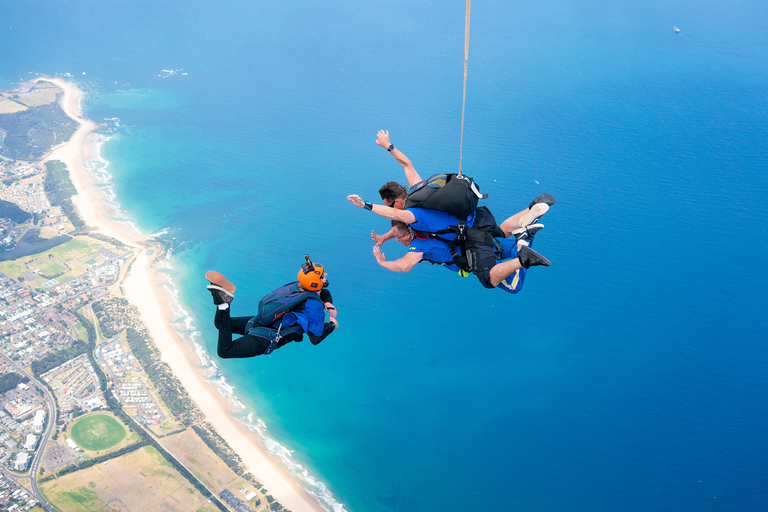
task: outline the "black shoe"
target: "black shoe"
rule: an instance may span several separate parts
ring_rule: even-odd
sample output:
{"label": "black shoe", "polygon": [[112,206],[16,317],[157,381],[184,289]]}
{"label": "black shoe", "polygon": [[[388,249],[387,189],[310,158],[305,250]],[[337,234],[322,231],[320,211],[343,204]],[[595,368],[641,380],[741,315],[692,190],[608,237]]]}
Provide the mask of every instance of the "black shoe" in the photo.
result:
{"label": "black shoe", "polygon": [[221,287],[213,284],[211,284],[206,287],[211,292],[213,299],[214,305],[218,306],[218,305],[226,303],[231,303],[234,298],[233,294]]}
{"label": "black shoe", "polygon": [[531,224],[526,227],[520,228],[516,230],[512,231],[511,235],[515,237],[516,243],[520,243],[522,241],[532,242],[534,235],[540,230],[544,228],[544,224]]}
{"label": "black shoe", "polygon": [[544,203],[550,206],[554,205],[556,202],[555,198],[551,195],[546,193],[538,196],[531,202],[528,208],[530,209],[536,204],[540,203]]}
{"label": "black shoe", "polygon": [[523,267],[527,269],[533,266],[550,266],[551,264],[549,260],[529,247],[523,246],[519,251],[518,258]]}

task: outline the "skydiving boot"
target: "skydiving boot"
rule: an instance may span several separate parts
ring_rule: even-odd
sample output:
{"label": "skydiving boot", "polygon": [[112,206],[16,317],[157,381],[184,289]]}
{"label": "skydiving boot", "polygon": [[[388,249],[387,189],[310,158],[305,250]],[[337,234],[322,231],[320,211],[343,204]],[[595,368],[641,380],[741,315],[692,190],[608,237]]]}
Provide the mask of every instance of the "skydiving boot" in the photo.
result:
{"label": "skydiving boot", "polygon": [[526,227],[522,227],[515,230],[511,233],[514,237],[517,244],[521,244],[527,246],[529,246],[533,240],[534,235],[545,226],[542,224],[537,224],[531,224]]}
{"label": "skydiving boot", "polygon": [[533,266],[550,266],[551,264],[549,260],[529,247],[524,245],[518,252],[518,258],[522,266],[527,269]]}
{"label": "skydiving boot", "polygon": [[534,204],[530,209],[528,213],[524,214],[519,221],[519,227],[526,227],[537,222],[542,215],[548,211],[549,205],[544,202]]}
{"label": "skydiving boot", "polygon": [[556,202],[555,198],[551,195],[546,193],[540,195],[533,199],[528,208],[531,209],[535,204],[544,203],[550,206],[554,205]]}
{"label": "skydiving boot", "polygon": [[234,297],[235,286],[220,273],[215,271],[208,271],[206,274],[206,278],[210,283],[206,288],[212,293],[214,304],[218,306],[225,303],[229,304],[233,301]]}
{"label": "skydiving boot", "polygon": [[233,295],[222,288],[216,285],[211,284],[206,287],[211,292],[213,299],[214,305],[218,306],[222,304],[229,304],[233,301],[234,297]]}

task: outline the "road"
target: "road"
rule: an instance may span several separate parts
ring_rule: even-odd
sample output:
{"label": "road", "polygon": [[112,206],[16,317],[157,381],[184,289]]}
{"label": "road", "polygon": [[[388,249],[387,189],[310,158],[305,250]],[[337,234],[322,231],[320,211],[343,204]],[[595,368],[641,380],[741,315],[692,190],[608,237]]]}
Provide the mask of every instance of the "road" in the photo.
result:
{"label": "road", "polygon": [[0,356],[9,363],[10,366],[22,375],[26,375],[32,384],[42,391],[45,397],[48,411],[46,428],[40,440],[38,448],[27,472],[21,475],[4,471],[6,475],[13,479],[18,483],[21,478],[29,478],[32,496],[46,509],[51,512],[57,512],[57,510],[46,501],[41,494],[37,485],[37,474],[45,452],[46,445],[52,434],[56,421],[56,416],[55,399],[46,386],[42,384],[33,377],[27,374],[8,356],[4,352],[0,351]]}

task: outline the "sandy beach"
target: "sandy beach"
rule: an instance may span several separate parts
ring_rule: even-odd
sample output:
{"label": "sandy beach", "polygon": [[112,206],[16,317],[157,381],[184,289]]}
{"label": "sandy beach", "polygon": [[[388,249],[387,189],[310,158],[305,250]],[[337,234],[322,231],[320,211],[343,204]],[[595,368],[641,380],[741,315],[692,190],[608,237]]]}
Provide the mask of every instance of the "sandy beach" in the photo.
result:
{"label": "sandy beach", "polygon": [[137,307],[164,362],[168,363],[191,397],[222,438],[237,452],[248,468],[283,506],[295,512],[325,510],[316,498],[302,489],[251,432],[233,417],[231,405],[203,377],[199,370],[200,362],[196,354],[174,330],[167,321],[173,314],[169,305],[169,298],[153,269],[154,260],[161,255],[161,251],[149,249],[147,237],[135,231],[127,224],[110,220],[110,213],[99,187],[95,186],[95,179],[86,167],[93,149],[95,123],[82,117],[80,103],[83,93],[75,86],[59,78],[38,78],[54,83],[64,91],[61,105],[67,115],[79,122],[79,127],[68,142],[55,148],[45,160],[59,160],[65,163],[70,172],[71,180],[77,191],[73,201],[85,223],[95,230],[136,248],[138,255],[132,263],[122,288],[127,300]]}

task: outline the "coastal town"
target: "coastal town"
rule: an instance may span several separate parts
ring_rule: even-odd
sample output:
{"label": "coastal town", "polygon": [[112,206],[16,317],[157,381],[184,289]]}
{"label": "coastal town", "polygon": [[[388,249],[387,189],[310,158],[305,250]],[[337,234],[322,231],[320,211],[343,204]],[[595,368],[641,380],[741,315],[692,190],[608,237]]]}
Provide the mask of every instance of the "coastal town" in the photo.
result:
{"label": "coastal town", "polygon": [[[161,358],[138,311],[122,298],[124,281],[130,267],[140,254],[157,256],[163,249],[157,242],[131,246],[87,226],[72,201],[74,189],[65,163],[47,157],[73,135],[78,123],[61,110],[65,92],[59,82],[39,78],[0,93],[0,510],[114,510],[239,511],[287,510],[246,467],[236,453],[210,426]],[[34,137],[18,131],[34,125]]]}

